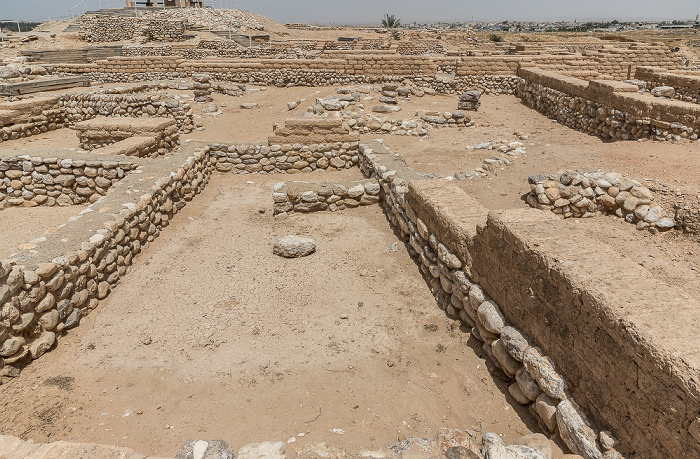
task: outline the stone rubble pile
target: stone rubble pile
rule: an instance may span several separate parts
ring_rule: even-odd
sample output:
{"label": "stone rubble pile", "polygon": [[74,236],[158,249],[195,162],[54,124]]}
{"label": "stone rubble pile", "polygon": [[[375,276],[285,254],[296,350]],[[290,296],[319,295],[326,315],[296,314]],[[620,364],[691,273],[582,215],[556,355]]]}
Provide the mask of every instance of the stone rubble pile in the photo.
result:
{"label": "stone rubble pile", "polygon": [[589,218],[599,214],[613,214],[629,223],[636,224],[637,230],[648,230],[652,232],[669,230],[677,226],[673,218],[664,215],[664,211],[656,201],[653,192],[636,180],[626,178],[618,173],[565,171],[548,176],[542,175],[530,176],[528,180],[531,190],[527,197],[528,204],[532,207],[551,211],[566,218]]}
{"label": "stone rubble pile", "polygon": [[54,72],[54,66],[47,64],[42,64],[8,63],[5,65],[0,67],[0,82],[5,83],[16,83],[33,80],[40,76],[43,76]]}
{"label": "stone rubble pile", "polygon": [[523,143],[518,141],[497,140],[499,141],[492,141],[479,144],[472,147],[467,147],[467,149],[496,151],[500,155],[495,155],[490,158],[485,158],[482,163],[482,166],[476,168],[472,171],[459,171],[454,174],[454,178],[458,180],[464,180],[473,177],[484,176],[488,173],[495,173],[500,169],[511,164],[511,161],[519,156],[527,153]]}
{"label": "stone rubble pile", "polygon": [[357,182],[340,183],[322,182],[318,184],[303,182],[281,182],[276,184],[273,189],[273,215],[287,215],[295,213],[306,213],[318,211],[329,211],[333,212],[347,208],[354,208],[378,203],[380,188],[376,180],[365,180]]}
{"label": "stone rubble pile", "polygon": [[482,93],[478,90],[469,90],[459,96],[458,109],[460,110],[477,111],[481,104],[480,100]]}

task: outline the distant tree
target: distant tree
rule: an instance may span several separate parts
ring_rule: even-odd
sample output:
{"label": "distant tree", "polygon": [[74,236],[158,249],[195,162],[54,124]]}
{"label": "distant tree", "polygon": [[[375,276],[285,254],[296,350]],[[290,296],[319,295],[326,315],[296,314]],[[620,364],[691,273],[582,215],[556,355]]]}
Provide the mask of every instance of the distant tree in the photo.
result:
{"label": "distant tree", "polygon": [[382,18],[381,23],[382,27],[389,29],[393,29],[398,27],[401,25],[400,20],[393,15],[389,15],[388,12],[383,19]]}

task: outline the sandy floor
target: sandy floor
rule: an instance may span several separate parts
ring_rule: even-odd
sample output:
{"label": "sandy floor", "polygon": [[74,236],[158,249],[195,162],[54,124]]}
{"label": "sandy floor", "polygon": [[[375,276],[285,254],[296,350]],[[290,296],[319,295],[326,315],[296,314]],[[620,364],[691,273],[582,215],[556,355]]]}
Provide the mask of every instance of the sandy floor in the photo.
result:
{"label": "sandy floor", "polygon": [[[392,254],[389,249],[396,239],[377,205],[338,213],[318,213],[275,222],[271,214],[271,185],[281,177],[264,176],[216,177],[201,196],[179,214],[170,228],[136,261],[129,276],[55,351],[26,368],[21,377],[1,387],[0,423],[4,433],[42,440],[72,439],[129,446],[142,453],[169,455],[190,438],[221,438],[238,447],[246,442],[297,437],[290,449],[321,441],[351,448],[382,446],[409,435],[433,436],[439,426],[497,431],[510,440],[528,432],[533,418],[507,395],[506,383],[491,375],[477,345],[437,308],[429,290],[402,244]],[[284,260],[271,254],[273,238],[289,233],[315,237],[318,252],[305,259]],[[313,178],[332,180],[334,174],[324,173]],[[330,429],[344,429],[345,435],[333,434]]]}
{"label": "sandy floor", "polygon": [[80,206],[58,207],[34,207],[30,208],[20,207],[10,207],[0,212],[0,260],[18,251],[20,245],[28,243],[35,238],[39,238],[46,234],[52,233],[57,230],[59,225],[66,223],[70,217],[77,215],[88,206]]}

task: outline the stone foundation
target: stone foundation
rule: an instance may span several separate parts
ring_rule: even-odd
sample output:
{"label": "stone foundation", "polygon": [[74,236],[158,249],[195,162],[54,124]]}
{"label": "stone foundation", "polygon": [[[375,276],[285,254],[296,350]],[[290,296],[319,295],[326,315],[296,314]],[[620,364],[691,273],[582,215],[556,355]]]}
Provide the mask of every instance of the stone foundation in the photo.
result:
{"label": "stone foundation", "polygon": [[101,197],[106,195],[110,188],[132,171],[138,167],[137,163],[128,162],[125,157],[114,157],[98,160],[88,157],[81,159],[76,158],[74,152],[60,151],[55,157],[29,156],[17,156],[0,152],[0,210],[10,206],[32,207],[37,205],[48,206],[64,206],[95,202]]}
{"label": "stone foundation", "polygon": [[653,193],[639,182],[615,173],[566,171],[560,174],[531,176],[528,180],[530,184],[531,190],[526,199],[529,206],[544,210],[549,210],[566,218],[589,218],[599,214],[613,214],[636,226],[638,230],[663,231],[671,229],[676,225],[673,219],[665,216],[664,212],[656,201]]}
{"label": "stone foundation", "polygon": [[593,81],[589,82],[543,70],[531,68],[523,68],[518,72],[522,79],[518,88],[518,95],[525,104],[568,127],[597,136],[607,140],[631,140],[646,139],[663,140],[698,139],[700,128],[700,107],[691,103],[667,100],[637,93],[638,86],[621,82]]}
{"label": "stone foundation", "polygon": [[338,183],[322,182],[318,184],[304,182],[280,182],[273,187],[274,215],[315,212],[316,211],[329,211],[333,212],[347,208],[354,208],[378,203],[380,188],[375,179],[353,182]]}

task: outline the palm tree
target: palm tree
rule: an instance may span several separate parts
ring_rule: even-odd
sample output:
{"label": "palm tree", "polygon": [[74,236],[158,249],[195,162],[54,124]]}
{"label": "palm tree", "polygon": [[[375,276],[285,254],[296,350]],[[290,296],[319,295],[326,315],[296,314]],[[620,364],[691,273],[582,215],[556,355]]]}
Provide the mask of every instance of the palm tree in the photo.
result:
{"label": "palm tree", "polygon": [[397,19],[394,15],[390,15],[387,13],[383,19],[382,18],[381,23],[382,27],[389,29],[397,28],[401,25],[400,20],[401,19]]}

